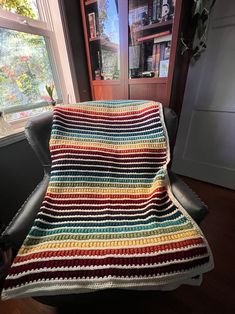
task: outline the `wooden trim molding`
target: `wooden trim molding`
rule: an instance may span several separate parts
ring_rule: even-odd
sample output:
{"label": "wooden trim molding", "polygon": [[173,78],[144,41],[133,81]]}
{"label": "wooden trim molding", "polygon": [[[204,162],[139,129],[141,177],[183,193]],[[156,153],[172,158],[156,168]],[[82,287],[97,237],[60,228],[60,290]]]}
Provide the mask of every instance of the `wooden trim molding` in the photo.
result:
{"label": "wooden trim molding", "polygon": [[160,84],[165,83],[166,85],[167,81],[167,77],[160,77],[158,78],[145,78],[129,79],[128,83],[131,85],[142,84]]}

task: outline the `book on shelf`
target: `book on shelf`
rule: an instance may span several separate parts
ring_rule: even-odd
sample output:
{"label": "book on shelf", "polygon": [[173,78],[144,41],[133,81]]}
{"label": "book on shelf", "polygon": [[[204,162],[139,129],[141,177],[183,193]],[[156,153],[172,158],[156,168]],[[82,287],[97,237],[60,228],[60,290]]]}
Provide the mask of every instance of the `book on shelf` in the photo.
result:
{"label": "book on shelf", "polygon": [[140,42],[152,39],[163,37],[169,35],[170,35],[170,31],[164,31],[166,32],[156,33],[154,34],[141,37],[138,38],[138,42]]}
{"label": "book on shelf", "polygon": [[171,41],[167,42],[165,44],[164,58],[165,60],[170,58],[171,43]]}
{"label": "book on shelf", "polygon": [[96,38],[97,36],[97,32],[96,21],[95,12],[91,12],[93,13],[89,13],[88,16],[89,27],[90,35],[90,39]]}
{"label": "book on shelf", "polygon": [[168,76],[169,60],[169,59],[167,60],[160,60],[159,69],[159,77],[166,77]]}
{"label": "book on shelf", "polygon": [[160,53],[161,55],[160,49],[160,45],[156,45],[158,44],[154,45],[153,44],[152,60],[152,70],[155,74],[155,77],[158,77],[158,71],[160,59]]}
{"label": "book on shelf", "polygon": [[129,69],[137,69],[139,68],[140,56],[140,45],[135,45],[137,46],[129,46]]}
{"label": "book on shelf", "polygon": [[153,45],[152,58],[152,69],[155,73],[156,61],[156,51],[157,45]]}
{"label": "book on shelf", "polygon": [[168,34],[170,35],[161,36],[161,37],[154,38],[154,43],[168,42],[172,40],[172,34]]}
{"label": "book on shelf", "polygon": [[159,77],[159,65],[161,53],[160,48],[160,44],[159,44],[157,45],[156,46],[156,54],[155,63],[154,67],[155,77]]}
{"label": "book on shelf", "polygon": [[151,17],[150,17],[152,22],[159,22],[161,20],[162,6],[162,0],[153,0],[152,5],[152,10],[148,10],[152,13]]}
{"label": "book on shelf", "polygon": [[151,54],[147,59],[147,71],[153,71],[153,57]]}
{"label": "book on shelf", "polygon": [[166,43],[164,42],[159,45],[160,47],[160,60],[158,61],[162,60],[165,60],[165,51]]}

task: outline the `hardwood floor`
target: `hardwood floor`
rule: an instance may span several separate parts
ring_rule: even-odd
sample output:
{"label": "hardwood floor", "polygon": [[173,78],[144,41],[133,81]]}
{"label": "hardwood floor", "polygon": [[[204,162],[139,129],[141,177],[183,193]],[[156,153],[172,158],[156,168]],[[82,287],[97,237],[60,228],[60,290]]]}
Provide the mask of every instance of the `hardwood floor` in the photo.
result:
{"label": "hardwood floor", "polygon": [[76,313],[129,313],[134,313],[155,314],[159,313],[170,314],[188,314],[193,313],[208,314],[213,313],[230,314],[235,313],[235,192],[230,190],[187,178],[183,178],[186,183],[192,188],[209,207],[210,213],[200,225],[211,247],[214,256],[215,264],[214,270],[204,276],[203,284],[199,287],[183,286],[171,292],[155,292],[119,293],[111,294],[109,298],[104,296],[96,298],[93,302],[81,302],[74,304],[66,304],[64,308],[57,311],[51,307],[43,305],[31,299],[13,300],[4,302],[0,302],[0,313],[3,314],[46,314],[65,313],[69,314]]}
{"label": "hardwood floor", "polygon": [[[204,233],[209,243],[213,253],[215,266],[214,270],[204,276],[203,284],[199,287],[183,287],[177,290],[173,293],[181,302],[190,308],[190,313],[235,313],[235,192],[224,188],[187,178],[182,178],[201,198],[209,206],[209,214],[200,226]],[[179,311],[174,313],[184,313]]]}
{"label": "hardwood floor", "polygon": [[3,314],[56,314],[56,310],[52,307],[41,304],[38,302],[30,298],[26,298],[28,299],[11,300],[5,301],[0,301],[0,313]]}

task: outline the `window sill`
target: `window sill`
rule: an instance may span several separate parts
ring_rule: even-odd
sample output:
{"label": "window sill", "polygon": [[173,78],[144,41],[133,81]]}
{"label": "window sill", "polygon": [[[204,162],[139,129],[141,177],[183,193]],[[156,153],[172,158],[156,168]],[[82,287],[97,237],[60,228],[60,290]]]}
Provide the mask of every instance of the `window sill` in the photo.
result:
{"label": "window sill", "polygon": [[[12,143],[18,142],[25,139],[25,134],[24,132],[25,126],[28,120],[29,120],[33,117],[37,116],[45,112],[51,111],[52,109],[52,107],[51,106],[47,106],[43,111],[27,117],[12,121],[8,122],[11,126],[12,127],[8,134],[0,135],[0,147],[5,147],[3,146],[14,144]],[[61,101],[57,102],[60,103],[61,103]]]}
{"label": "window sill", "polygon": [[3,147],[13,144],[20,141],[25,140],[25,136],[24,129],[22,126],[21,128],[13,129],[9,134],[1,136],[0,134],[0,148]]}

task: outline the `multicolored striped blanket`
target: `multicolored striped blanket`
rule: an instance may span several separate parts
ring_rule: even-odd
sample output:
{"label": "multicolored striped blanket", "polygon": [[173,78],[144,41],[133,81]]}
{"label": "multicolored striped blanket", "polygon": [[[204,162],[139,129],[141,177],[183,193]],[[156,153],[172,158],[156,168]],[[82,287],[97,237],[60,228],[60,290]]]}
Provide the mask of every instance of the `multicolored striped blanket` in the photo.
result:
{"label": "multicolored striped blanket", "polygon": [[185,283],[195,284],[202,273],[213,269],[213,261],[210,249],[200,229],[192,219],[172,195],[167,174],[167,165],[169,161],[169,146],[167,132],[164,123],[161,104],[151,101],[106,101],[80,103],[72,105],[57,105],[54,110],[53,123],[50,142],[52,165],[50,181],[42,206],[29,233],[15,259],[6,280],[2,295],[3,299],[31,296],[79,293],[109,288],[142,289],[171,289]]}

